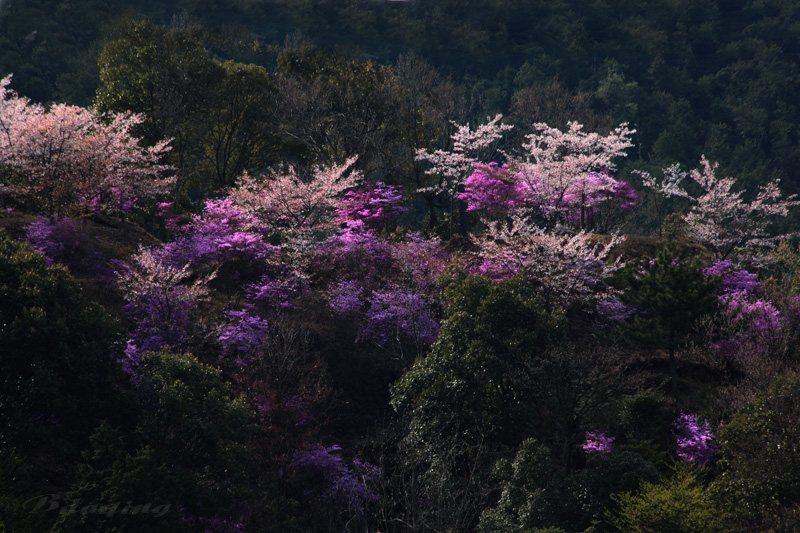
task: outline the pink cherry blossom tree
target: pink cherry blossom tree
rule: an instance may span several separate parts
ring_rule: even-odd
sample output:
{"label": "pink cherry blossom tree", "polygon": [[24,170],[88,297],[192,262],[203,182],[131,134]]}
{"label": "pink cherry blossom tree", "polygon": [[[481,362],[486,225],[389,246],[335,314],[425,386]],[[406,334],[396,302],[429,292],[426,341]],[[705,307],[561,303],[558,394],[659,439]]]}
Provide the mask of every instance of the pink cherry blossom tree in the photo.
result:
{"label": "pink cherry blossom tree", "polygon": [[645,171],[633,171],[642,178],[642,185],[652,193],[652,199],[658,220],[659,226],[659,237],[662,233],[662,229],[665,204],[666,200],[672,197],[676,197],[689,198],[689,194],[679,186],[687,176],[687,173],[680,169],[680,164],[676,163],[669,167],[662,169],[662,174],[661,178],[657,178]]}
{"label": "pink cherry blossom tree", "polygon": [[160,163],[162,157],[169,149],[169,140],[148,148],[143,147],[132,133],[132,129],[144,120],[140,115],[128,113],[113,113],[101,115],[91,109],[61,104],[46,108],[14,93],[8,87],[11,77],[0,80],[0,164],[4,168],[0,180],[0,193],[28,210],[65,214],[84,212],[118,213],[130,210],[139,199],[157,197],[167,191],[174,178],[165,177],[173,168]]}
{"label": "pink cherry blossom tree", "polygon": [[749,202],[742,198],[746,190],[733,191],[735,180],[729,177],[720,178],[715,175],[717,164],[711,163],[703,156],[701,160],[701,170],[692,170],[688,176],[703,190],[700,195],[694,199],[694,204],[685,218],[689,235],[714,253],[717,259],[727,259],[735,249],[742,247],[771,247],[775,242],[793,237],[794,234],[773,235],[767,230],[775,218],[787,216],[790,208],[800,204],[796,194],[783,198],[779,188],[779,180],[774,180],[761,187],[755,198]]}
{"label": "pink cherry blossom tree", "polygon": [[486,160],[494,155],[496,142],[502,138],[504,132],[511,130],[513,126],[499,123],[503,115],[497,114],[493,119],[473,130],[468,123],[464,126],[453,123],[455,131],[451,139],[453,146],[451,151],[437,150],[431,153],[421,149],[417,151],[416,160],[429,162],[432,166],[429,172],[439,177],[438,183],[425,189],[420,189],[420,192],[446,193],[451,197],[455,197],[467,177],[472,173],[474,164]]}
{"label": "pink cherry blossom tree", "polygon": [[458,194],[464,192],[465,179],[472,174],[476,163],[487,162],[494,157],[496,144],[507,130],[511,130],[513,126],[499,123],[503,115],[497,114],[493,119],[473,130],[469,124],[463,125],[453,124],[455,130],[451,138],[453,147],[451,151],[437,150],[431,153],[421,149],[417,151],[416,160],[429,163],[431,167],[428,173],[437,177],[438,181],[430,187],[420,188],[418,192],[436,195],[443,195],[450,202],[451,224],[458,204],[459,218],[459,230],[464,237],[468,232],[468,220],[466,216],[467,205],[463,199],[459,199]]}
{"label": "pink cherry blossom tree", "polygon": [[308,180],[304,179],[291,166],[262,177],[252,176],[246,173],[238,179],[236,187],[230,191],[230,198],[246,212],[252,213],[256,218],[276,228],[290,233],[316,230],[331,229],[346,192],[363,184],[363,175],[358,171],[352,169],[357,157],[352,157],[343,164],[329,167],[317,166]]}
{"label": "pink cherry blossom tree", "polygon": [[479,260],[478,271],[494,279],[505,279],[520,273],[529,278],[538,288],[539,296],[547,309],[567,308],[577,304],[593,306],[610,294],[603,280],[621,266],[619,261],[611,262],[606,261],[612,248],[623,239],[615,234],[607,244],[593,243],[589,234],[584,232],[571,236],[562,236],[549,233],[533,224],[528,220],[516,215],[511,217],[510,225],[503,222],[489,223],[485,232],[473,239],[478,251]]}
{"label": "pink cherry blossom tree", "polygon": [[609,174],[615,169],[614,159],[626,156],[625,151],[632,146],[631,137],[635,131],[622,124],[606,136],[582,131],[583,125],[571,121],[565,132],[542,123],[534,124],[535,132],[525,137],[529,141],[522,146],[527,153],[522,160],[514,162],[519,183],[517,187],[527,198],[528,204],[551,222],[569,222],[581,229],[587,229],[588,218],[607,197],[617,195],[630,201],[635,196]]}

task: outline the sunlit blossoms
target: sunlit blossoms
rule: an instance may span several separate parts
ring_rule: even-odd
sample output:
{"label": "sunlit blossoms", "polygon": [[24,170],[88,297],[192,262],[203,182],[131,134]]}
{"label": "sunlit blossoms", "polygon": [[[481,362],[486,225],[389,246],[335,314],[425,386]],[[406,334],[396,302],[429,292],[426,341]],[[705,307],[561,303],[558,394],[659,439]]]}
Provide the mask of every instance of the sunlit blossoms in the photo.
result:
{"label": "sunlit blossoms", "polygon": [[138,200],[157,197],[166,193],[173,180],[166,175],[174,169],[159,162],[170,149],[168,140],[146,149],[130,132],[144,120],[142,116],[129,113],[101,115],[90,109],[60,104],[47,108],[18,96],[8,88],[10,75],[0,82],[0,164],[14,170],[5,184],[0,183],[0,193],[31,211],[43,210],[65,214],[92,212],[120,213],[132,209]]}
{"label": "sunlit blossoms", "polygon": [[783,199],[778,188],[778,180],[773,181],[762,187],[754,200],[749,203],[742,199],[743,191],[731,191],[735,182],[733,178],[718,178],[715,174],[717,166],[704,158],[701,161],[702,171],[694,170],[689,175],[702,189],[704,193],[696,199],[696,203],[686,218],[690,234],[700,242],[713,250],[718,257],[724,259],[738,246],[770,246],[777,240],[788,236],[772,236],[766,231],[774,217],[785,217],[788,213],[788,209],[799,204],[795,194]]}

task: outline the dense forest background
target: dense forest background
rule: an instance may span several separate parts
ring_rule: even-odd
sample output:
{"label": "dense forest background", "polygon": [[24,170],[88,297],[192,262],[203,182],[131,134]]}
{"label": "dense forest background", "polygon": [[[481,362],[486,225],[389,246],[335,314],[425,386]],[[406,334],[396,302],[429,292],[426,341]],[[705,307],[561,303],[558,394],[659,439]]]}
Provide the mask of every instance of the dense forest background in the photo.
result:
{"label": "dense forest background", "polygon": [[[747,182],[781,177],[793,189],[799,181],[797,95],[799,40],[797,2],[774,0],[755,1],[581,2],[448,1],[418,1],[390,4],[374,0],[338,2],[306,1],[159,2],[146,0],[135,4],[111,1],[8,1],[2,5],[0,59],[3,71],[16,74],[12,87],[33,100],[89,105],[99,83],[97,55],[118,28],[119,16],[143,16],[158,24],[199,22],[212,31],[204,42],[213,57],[274,65],[273,47],[299,35],[329,49],[345,50],[359,58],[393,66],[401,55],[413,53],[461,86],[470,103],[461,114],[473,122],[498,112],[507,114],[525,105],[525,91],[557,80],[566,92],[588,95],[592,109],[613,123],[628,122],[638,130],[634,158],[653,163],[694,165],[702,154],[720,162],[722,173],[735,173]],[[258,40],[260,47],[247,47],[242,41]]]}
{"label": "dense forest background", "polygon": [[800,2],[788,0],[567,1],[455,0],[139,0],[0,0],[0,531],[405,532],[656,532],[797,531],[800,527],[800,250],[796,243],[800,186]]}

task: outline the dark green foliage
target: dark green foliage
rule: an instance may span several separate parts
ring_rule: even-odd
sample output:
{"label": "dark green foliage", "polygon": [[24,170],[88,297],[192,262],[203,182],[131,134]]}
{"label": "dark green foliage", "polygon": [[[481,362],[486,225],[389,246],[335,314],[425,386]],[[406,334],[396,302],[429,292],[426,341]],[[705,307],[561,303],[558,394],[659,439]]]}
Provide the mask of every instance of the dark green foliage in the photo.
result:
{"label": "dark green foliage", "polygon": [[490,471],[498,453],[515,448],[539,426],[535,390],[542,383],[527,379],[526,365],[550,347],[563,341],[563,318],[546,313],[533,295],[533,290],[525,279],[518,278],[505,282],[493,282],[485,278],[459,274],[445,283],[445,319],[437,342],[426,357],[418,359],[414,365],[392,388],[392,404],[399,412],[408,414],[408,427],[405,442],[407,469],[419,472],[421,497],[432,502],[417,511],[426,527],[469,529],[489,500],[491,486]]}
{"label": "dark green foliage", "polygon": [[47,530],[50,522],[55,518],[55,514],[37,512],[37,505],[42,495],[48,493],[49,489],[35,471],[33,467],[12,451],[0,451],[0,532],[19,533],[37,533]]}
{"label": "dark green foliage", "polygon": [[[135,449],[131,448],[118,430],[103,423],[92,435],[90,449],[84,454],[85,464],[80,465],[76,487],[62,499],[57,500],[59,505],[58,510],[68,510],[58,520],[54,531],[65,532],[78,530],[120,532],[152,531],[156,532],[189,531],[187,525],[181,522],[179,503],[185,499],[186,486],[179,483],[171,464],[164,461],[161,454],[148,445]],[[69,513],[70,505],[77,500],[75,512]]]}
{"label": "dark green foliage", "polygon": [[5,1],[0,6],[0,76],[14,73],[13,89],[37,102],[64,101],[77,105],[89,105],[97,82],[96,56],[99,52],[101,40],[113,15],[119,12],[122,3],[114,0],[82,0],[78,2],[65,2],[58,0],[35,0],[20,2]]}
{"label": "dark green foliage", "polygon": [[[539,489],[541,501],[532,503],[532,513],[551,513],[544,520],[525,527],[552,525],[571,527],[576,523],[588,525],[608,497],[592,478],[564,477],[583,461],[578,445],[584,440],[583,424],[609,405],[619,389],[620,372],[617,354],[594,347],[567,345],[564,319],[559,313],[546,313],[534,295],[534,289],[523,277],[501,282],[460,274],[445,281],[445,316],[438,342],[392,387],[392,404],[410,418],[405,441],[407,463],[421,469],[422,492],[434,501],[444,519],[439,527],[466,527],[470,522],[469,513],[480,512],[494,497],[497,488],[489,473],[495,459],[513,453],[525,439],[536,438],[535,448],[546,461],[547,477],[519,478],[513,483],[544,483]],[[457,493],[462,490],[472,499],[471,509],[465,509],[454,495],[454,501],[441,500],[441,494]],[[592,485],[600,500],[579,501],[582,484]],[[526,520],[503,515],[502,524]],[[509,500],[502,515],[518,505]],[[511,491],[507,497],[515,501]]]}
{"label": "dark green foliage", "polygon": [[92,428],[101,418],[112,418],[119,414],[119,392],[117,387],[122,375],[116,360],[120,353],[120,339],[118,327],[103,310],[83,299],[80,288],[63,267],[47,267],[44,257],[34,252],[26,245],[14,241],[0,233],[0,413],[0,448],[15,448],[23,455],[75,454],[83,445]]}
{"label": "dark green foliage", "polygon": [[142,21],[131,21],[123,25],[121,36],[107,43],[98,59],[102,84],[97,91],[95,105],[102,111],[131,111],[144,114],[146,118],[140,129],[146,142],[153,144],[163,139],[172,139],[170,162],[181,169],[175,191],[181,195],[191,191],[205,193],[233,185],[236,178],[245,170],[261,170],[272,163],[274,136],[270,112],[274,98],[272,81],[263,67],[230,61],[222,62],[211,58],[205,46],[206,32],[197,26],[181,28],[166,28]]}
{"label": "dark green foliage", "polygon": [[677,367],[675,359],[675,351],[688,340],[688,335],[694,331],[696,321],[701,317],[714,312],[719,304],[716,292],[720,279],[704,275],[699,257],[690,258],[685,249],[679,250],[669,242],[659,249],[655,258],[633,261],[623,270],[622,277],[627,288],[621,296],[621,300],[634,308],[634,317],[623,329],[624,336],[638,343],[668,350],[672,395],[677,396]]}
{"label": "dark green foliage", "polygon": [[800,418],[800,378],[793,373],[775,379],[769,389],[744,408],[719,430],[717,441],[720,447],[719,451],[722,473],[713,486],[717,498],[746,530],[773,528],[777,531],[795,530],[800,523],[798,519],[797,504],[800,500],[800,428],[797,423]]}
{"label": "dark green foliage", "polygon": [[535,385],[527,382],[524,376],[526,360],[534,359],[550,347],[563,342],[563,318],[546,313],[533,295],[533,289],[525,280],[516,278],[508,282],[496,283],[480,277],[458,275],[445,289],[445,317],[439,339],[428,356],[419,360],[392,388],[392,403],[399,411],[410,411],[413,417],[411,438],[422,443],[455,437],[477,440],[484,438],[516,445],[536,424],[528,394]]}
{"label": "dark green foliage", "polygon": [[663,452],[659,454],[658,450],[670,449],[674,444],[674,439],[671,433],[673,421],[677,414],[669,403],[667,397],[660,391],[650,389],[638,391],[622,399],[619,420],[621,428],[628,437],[628,449],[632,450],[637,449],[646,457],[656,464],[662,463],[665,458]]}
{"label": "dark green foliage", "polygon": [[236,500],[245,494],[249,456],[248,441],[253,431],[251,411],[241,399],[232,399],[229,384],[222,380],[220,371],[202,364],[190,355],[176,355],[166,351],[145,354],[133,392],[140,414],[127,427],[116,429],[108,425],[100,426],[92,435],[92,445],[84,455],[84,464],[80,466],[77,480],[66,500],[108,505],[121,501],[121,508],[129,501],[134,505],[151,504],[153,508],[161,506],[161,516],[154,512],[129,515],[119,512],[111,516],[95,513],[67,515],[61,519],[60,526],[65,532],[73,530],[80,525],[88,530],[133,531],[149,530],[170,531],[180,526],[180,519],[227,517],[237,514]]}
{"label": "dark green foliage", "polygon": [[588,458],[587,467],[570,476],[565,476],[563,470],[554,467],[547,448],[531,438],[521,445],[513,461],[502,460],[496,465],[502,493],[496,506],[482,514],[478,530],[484,532],[516,532],[539,531],[543,528],[562,528],[567,531],[583,531],[593,523],[602,519],[604,510],[610,503],[613,494],[634,489],[642,482],[654,482],[659,478],[654,466],[637,454],[629,452],[616,452],[608,454],[593,454]]}

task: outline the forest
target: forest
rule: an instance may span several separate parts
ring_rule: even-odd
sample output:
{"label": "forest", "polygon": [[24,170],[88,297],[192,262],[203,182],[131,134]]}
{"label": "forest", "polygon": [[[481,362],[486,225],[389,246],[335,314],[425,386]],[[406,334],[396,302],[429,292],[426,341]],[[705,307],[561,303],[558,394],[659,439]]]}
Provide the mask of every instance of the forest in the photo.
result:
{"label": "forest", "polygon": [[0,1],[0,533],[79,532],[779,532],[800,530],[800,186],[800,2],[781,0],[410,1],[356,0],[141,0]]}

